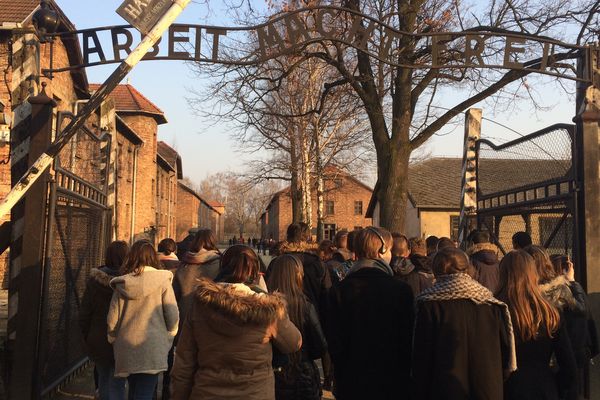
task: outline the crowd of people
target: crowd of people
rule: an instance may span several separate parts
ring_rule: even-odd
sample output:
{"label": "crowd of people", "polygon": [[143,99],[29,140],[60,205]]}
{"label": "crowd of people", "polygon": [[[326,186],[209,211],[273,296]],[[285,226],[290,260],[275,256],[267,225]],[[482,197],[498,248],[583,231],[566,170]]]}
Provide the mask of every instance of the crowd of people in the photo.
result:
{"label": "crowd of people", "polygon": [[[332,390],[337,399],[453,399],[520,400],[526,399],[575,400],[583,397],[585,367],[599,351],[597,336],[585,292],[575,280],[573,264],[567,255],[553,254],[534,244],[525,231],[513,235],[513,250],[504,255],[484,231],[473,231],[464,252],[450,238],[411,238],[376,227],[337,232],[333,241],[312,243],[306,224],[289,225],[286,240],[273,246],[274,258],[265,266],[250,243],[234,243],[221,253],[210,229],[201,229],[189,240],[177,244],[173,239],[162,239],[156,250],[150,242],[138,241],[129,248],[125,242],[112,242],[106,251],[105,265],[91,271],[81,306],[80,324],[88,355],[94,361],[99,399],[155,399],[159,378],[162,373],[162,399],[237,399],[320,400],[323,389]],[[315,361],[321,360],[322,374]]]}

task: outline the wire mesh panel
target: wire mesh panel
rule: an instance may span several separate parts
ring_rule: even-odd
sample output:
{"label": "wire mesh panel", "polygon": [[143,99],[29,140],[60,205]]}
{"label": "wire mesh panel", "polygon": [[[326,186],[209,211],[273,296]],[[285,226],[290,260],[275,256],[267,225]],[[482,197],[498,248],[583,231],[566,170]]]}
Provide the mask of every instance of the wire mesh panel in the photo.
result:
{"label": "wire mesh panel", "polygon": [[46,266],[46,286],[44,296],[44,310],[42,320],[42,331],[40,347],[40,378],[43,388],[53,387],[57,381],[61,380],[68,371],[85,357],[78,321],[79,310],[87,279],[91,268],[99,266],[102,262],[101,255],[105,244],[103,228],[104,212],[102,208],[74,198],[61,192],[56,199],[54,222],[49,239],[49,262]]}
{"label": "wire mesh panel", "polygon": [[546,247],[551,254],[568,254],[573,257],[576,235],[574,217],[577,184],[576,161],[573,157],[575,132],[573,125],[557,124],[510,142],[498,145],[486,140],[481,140],[478,145],[477,163],[478,219],[480,227],[489,231],[505,253],[512,249],[512,237],[514,233],[521,231],[529,233],[532,238],[533,243]]}

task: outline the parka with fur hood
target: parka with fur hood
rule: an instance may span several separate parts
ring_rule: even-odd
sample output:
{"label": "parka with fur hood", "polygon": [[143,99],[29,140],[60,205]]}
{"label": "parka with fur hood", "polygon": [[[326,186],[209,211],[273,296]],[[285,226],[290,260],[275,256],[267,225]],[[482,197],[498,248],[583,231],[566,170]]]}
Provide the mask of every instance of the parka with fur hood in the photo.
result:
{"label": "parka with fur hood", "polygon": [[198,284],[192,307],[184,323],[176,351],[174,367],[171,373],[171,400],[201,399],[205,400],[220,399],[275,400],[272,361],[272,344],[282,353],[293,353],[301,348],[302,340],[300,332],[289,319],[287,315],[285,302],[281,296],[256,292],[244,284],[215,283],[206,279],[201,279]]}
{"label": "parka with fur hood", "polygon": [[115,360],[115,377],[125,377],[137,373],[156,374],[167,370],[167,357],[178,328],[179,313],[172,286],[173,274],[169,271],[156,269],[146,265],[138,276],[132,273],[117,277],[111,280],[110,285],[114,290],[107,319],[108,327],[108,339],[113,345]]}
{"label": "parka with fur hood", "polygon": [[105,266],[97,269],[95,268],[91,269],[90,274],[82,300],[79,315],[79,323],[84,341],[86,352],[92,361],[99,364],[109,366],[114,364],[113,348],[107,339],[107,316],[113,293],[113,289],[110,286],[111,279],[118,275],[118,271]]}

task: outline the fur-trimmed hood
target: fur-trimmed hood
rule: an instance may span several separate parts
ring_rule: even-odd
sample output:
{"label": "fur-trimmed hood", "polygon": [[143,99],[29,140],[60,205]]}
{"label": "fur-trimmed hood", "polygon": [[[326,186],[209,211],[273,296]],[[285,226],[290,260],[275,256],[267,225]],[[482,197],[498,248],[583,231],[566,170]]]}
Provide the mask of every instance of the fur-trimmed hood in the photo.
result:
{"label": "fur-trimmed hood", "polygon": [[493,252],[499,258],[502,254],[499,248],[495,244],[491,243],[487,242],[489,243],[482,243],[474,244],[470,247],[467,249],[466,253],[470,256],[482,251],[489,252]]}
{"label": "fur-trimmed hood", "polygon": [[285,317],[286,313],[286,304],[284,298],[278,294],[257,293],[247,286],[242,284],[217,283],[202,277],[198,282],[195,296],[196,304],[209,310],[207,317],[214,322],[212,326],[216,329],[226,331],[230,334],[235,334],[235,330],[225,325],[234,325],[240,328],[248,324],[256,326],[268,326]]}
{"label": "fur-trimmed hood", "polygon": [[300,242],[293,242],[283,241],[278,244],[277,248],[280,254],[289,253],[303,253],[318,254],[318,244],[314,243],[309,243],[304,241]]}
{"label": "fur-trimmed hood", "polygon": [[540,285],[540,289],[544,295],[553,305],[561,310],[566,309],[576,309],[578,305],[576,300],[573,295],[569,286],[569,281],[562,275],[555,278],[550,282]]}

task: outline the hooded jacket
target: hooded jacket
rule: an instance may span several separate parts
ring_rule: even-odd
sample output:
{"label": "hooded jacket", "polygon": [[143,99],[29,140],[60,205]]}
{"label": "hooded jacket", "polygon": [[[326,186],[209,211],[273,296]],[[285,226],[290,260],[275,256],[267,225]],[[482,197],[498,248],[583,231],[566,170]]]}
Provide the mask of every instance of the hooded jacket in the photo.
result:
{"label": "hooded jacket", "polygon": [[499,286],[499,262],[498,255],[500,252],[497,246],[491,243],[478,243],[469,248],[467,252],[475,269],[475,274],[474,278],[482,285],[489,289],[493,293],[497,293]]}
{"label": "hooded jacket", "polygon": [[184,321],[189,307],[191,303],[198,279],[204,277],[214,280],[216,278],[219,271],[221,255],[217,250],[211,250],[201,249],[198,253],[186,252],[181,262],[175,273],[174,283],[173,286],[180,314],[180,324]]}
{"label": "hooded jacket", "polygon": [[569,282],[564,275],[560,275],[549,282],[540,285],[540,289],[546,298],[556,307],[561,311],[569,311],[584,315],[585,313],[585,304],[583,304],[583,300],[578,302],[570,288]]}
{"label": "hooded jacket", "polygon": [[172,286],[173,274],[169,271],[156,269],[147,265],[139,275],[128,274],[111,279],[110,285],[114,290],[107,319],[108,327],[108,339],[113,345],[115,360],[115,376],[124,377],[136,373],[156,374],[167,370],[167,356],[178,328],[178,322],[179,314]]}
{"label": "hooded jacket", "polygon": [[435,281],[435,278],[431,268],[431,260],[429,257],[418,254],[411,254],[407,260],[406,258],[403,267],[396,266],[394,273],[395,278],[406,283],[410,286],[415,297],[419,295],[424,290],[432,287]]}
{"label": "hooded jacket", "polygon": [[300,333],[287,316],[285,302],[281,296],[255,292],[244,284],[215,283],[203,278],[199,282],[190,311],[185,321],[176,351],[175,361],[171,375],[171,400],[202,399],[206,400],[219,399],[275,400],[273,371],[272,369],[272,344],[282,353],[291,353],[300,350],[302,339]]}
{"label": "hooded jacket", "polygon": [[[325,296],[328,290],[331,286],[331,278],[328,272],[316,253],[317,249],[314,245],[306,242],[291,242],[283,241],[278,246],[278,254],[291,254],[296,256],[302,264],[304,269],[303,290],[305,294],[311,302],[317,309],[321,313]],[[267,271],[267,281],[268,279],[269,271]]]}
{"label": "hooded jacket", "polygon": [[82,300],[79,312],[79,321],[80,327],[84,341],[86,352],[93,362],[103,365],[114,365],[114,360],[112,345],[108,342],[106,334],[107,330],[107,316],[113,293],[113,291],[109,284],[112,278],[118,275],[118,271],[107,267],[92,268],[90,274]]}

